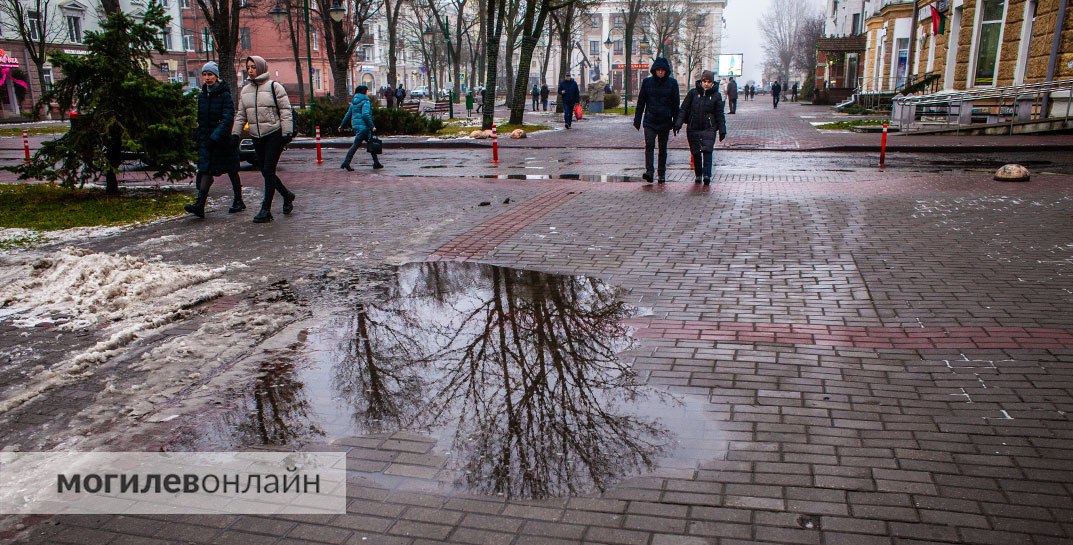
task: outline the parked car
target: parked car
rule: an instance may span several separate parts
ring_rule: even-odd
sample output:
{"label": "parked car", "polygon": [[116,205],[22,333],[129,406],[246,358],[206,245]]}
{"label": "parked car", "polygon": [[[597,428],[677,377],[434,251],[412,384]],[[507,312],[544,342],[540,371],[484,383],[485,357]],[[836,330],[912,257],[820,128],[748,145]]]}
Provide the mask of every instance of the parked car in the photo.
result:
{"label": "parked car", "polygon": [[411,89],[408,93],[408,97],[416,99],[427,98],[430,96],[430,92],[428,86],[421,86]]}

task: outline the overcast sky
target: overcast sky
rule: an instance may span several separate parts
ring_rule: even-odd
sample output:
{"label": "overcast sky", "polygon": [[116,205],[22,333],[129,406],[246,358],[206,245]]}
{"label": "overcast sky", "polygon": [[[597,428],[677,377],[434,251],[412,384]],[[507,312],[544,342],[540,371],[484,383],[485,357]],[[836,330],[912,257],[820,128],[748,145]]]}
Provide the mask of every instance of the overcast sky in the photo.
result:
{"label": "overcast sky", "polygon": [[[759,83],[762,70],[763,54],[758,25],[761,16],[768,8],[771,0],[727,0],[727,6],[724,12],[724,17],[726,25],[722,42],[722,53],[740,53],[744,54],[743,81],[755,80]],[[811,4],[818,10],[822,10],[825,4],[824,0],[796,0]]]}

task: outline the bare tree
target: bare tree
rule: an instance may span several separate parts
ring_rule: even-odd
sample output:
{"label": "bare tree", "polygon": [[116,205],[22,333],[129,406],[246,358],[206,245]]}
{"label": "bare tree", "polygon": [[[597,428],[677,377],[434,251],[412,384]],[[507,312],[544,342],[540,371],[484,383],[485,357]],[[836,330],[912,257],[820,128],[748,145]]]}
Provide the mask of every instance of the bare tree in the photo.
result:
{"label": "bare tree", "polygon": [[497,84],[499,54],[503,30],[506,23],[509,0],[486,0],[485,27],[487,34],[485,46],[486,57],[485,78],[485,91],[483,101],[483,107],[482,128],[486,130],[492,127],[494,120],[494,109]]}
{"label": "bare tree", "polygon": [[435,1],[429,3],[437,29],[445,38],[450,36],[452,22],[450,18],[453,14],[453,35],[450,40],[445,39],[445,47],[450,50],[450,60],[453,84],[452,90],[456,99],[461,93],[461,82],[459,76],[461,70],[464,35],[472,26],[473,22],[466,18],[466,6],[470,0],[448,0],[442,5]]}
{"label": "bare tree", "polygon": [[647,5],[647,11],[644,18],[645,23],[641,29],[656,47],[657,51],[656,56],[665,57],[671,56],[668,52],[669,47],[673,40],[679,36],[683,22],[687,13],[687,7],[684,0],[662,0],[657,2],[652,2]]}
{"label": "bare tree", "polygon": [[347,86],[347,77],[356,48],[365,36],[367,23],[378,11],[380,3],[372,0],[356,0],[345,3],[346,12],[341,21],[333,21],[331,9],[338,5],[331,0],[315,0],[319,27],[324,31],[327,53],[334,82],[333,91],[336,97],[346,97],[351,94]]}
{"label": "bare tree", "polygon": [[397,86],[398,82],[397,66],[398,62],[398,51],[397,46],[399,42],[399,17],[403,13],[402,8],[407,0],[384,0],[384,16],[386,24],[388,43],[388,83],[393,86]]}
{"label": "bare tree", "polygon": [[[43,67],[47,59],[48,52],[56,44],[61,43],[68,37],[67,27],[63,23],[63,18],[58,8],[58,2],[51,0],[0,0],[0,28],[14,35],[22,44],[29,59],[36,67],[40,92],[44,92],[46,86]],[[29,95],[33,101],[33,92]]]}
{"label": "bare tree", "polygon": [[526,4],[526,9],[523,16],[522,30],[521,35],[522,41],[517,75],[515,79],[511,106],[510,124],[523,124],[523,119],[532,59],[536,47],[544,30],[549,14],[565,7],[577,9],[580,4],[575,0],[528,0]]}
{"label": "bare tree", "polygon": [[[556,32],[560,57],[557,81],[562,81],[565,74],[571,71],[571,54],[582,28],[589,21],[585,16],[594,2],[590,1],[577,1],[569,4],[562,8],[550,13]],[[562,112],[562,101],[556,101],[556,112]]]}
{"label": "bare tree", "polygon": [[302,8],[299,0],[281,0],[282,4],[286,7],[287,11],[285,18],[280,26],[284,26],[291,46],[293,60],[295,65],[296,79],[298,87],[299,108],[306,108],[304,87],[305,77],[303,70],[302,59],[300,46],[301,40],[301,22],[297,19],[296,14],[300,14]]}
{"label": "bare tree", "polygon": [[796,0],[771,0],[768,10],[764,12],[758,24],[765,54],[768,62],[777,67],[778,77],[785,81],[790,80],[790,71],[793,61],[795,50],[800,44],[800,36],[805,20],[812,16],[812,10],[807,3]]}
{"label": "bare tree", "polygon": [[816,50],[818,41],[824,34],[825,18],[821,13],[815,12],[807,18],[802,23],[798,37],[798,43],[795,49],[792,64],[792,68],[805,76],[802,82],[801,94],[806,97],[811,97],[815,89],[815,79],[817,55]]}
{"label": "bare tree", "polygon": [[699,77],[697,73],[702,67],[703,60],[708,57],[709,50],[711,46],[711,33],[700,24],[696,16],[691,16],[684,21],[685,29],[682,46],[679,50],[681,61],[685,66],[687,84],[691,85]]}
{"label": "bare tree", "polygon": [[[659,0],[624,0],[621,4],[620,12],[624,18],[625,71],[624,89],[627,101],[631,93],[632,67],[633,39],[638,28],[638,24],[643,14],[649,11],[652,3]],[[628,101],[624,105],[624,113],[628,116]]]}

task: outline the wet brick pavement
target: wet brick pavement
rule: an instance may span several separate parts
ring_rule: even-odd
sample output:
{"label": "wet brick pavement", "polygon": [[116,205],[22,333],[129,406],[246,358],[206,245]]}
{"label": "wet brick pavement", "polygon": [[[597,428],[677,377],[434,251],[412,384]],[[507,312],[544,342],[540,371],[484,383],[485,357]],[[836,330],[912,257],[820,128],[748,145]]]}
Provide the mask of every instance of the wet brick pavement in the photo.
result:
{"label": "wet brick pavement", "polygon": [[[682,424],[705,429],[711,447],[687,467],[665,467],[620,482],[603,493],[536,501],[446,491],[434,478],[441,463],[426,435],[408,433],[332,439],[361,471],[393,475],[392,480],[352,479],[346,516],[65,516],[39,521],[19,538],[34,543],[101,544],[537,544],[583,543],[669,545],[770,543],[889,545],[937,543],[1068,545],[1073,537],[1073,267],[1073,175],[1037,174],[1029,184],[999,184],[985,172],[791,172],[792,157],[772,161],[766,174],[749,173],[750,155],[724,156],[715,185],[696,187],[681,166],[669,185],[548,180],[395,177],[425,165],[420,154],[401,154],[382,174],[343,174],[333,167],[287,166],[285,179],[298,194],[295,215],[254,226],[247,215],[225,215],[222,199],[207,220],[172,220],[85,245],[99,251],[155,254],[182,263],[246,263],[236,276],[259,286],[332,268],[427,260],[471,260],[558,273],[594,276],[628,290],[625,299],[647,312],[630,320],[640,344],[623,354],[649,385],[701,400],[701,414]],[[5,444],[55,434],[89,404],[91,395],[59,395],[23,406],[2,422]],[[798,147],[818,137],[753,119],[747,104],[736,118],[763,143],[785,140]],[[152,449],[173,431],[166,423],[138,440]],[[182,240],[165,248],[140,244],[169,234]],[[3,347],[24,342],[14,330],[0,330]],[[594,124],[549,139],[582,137]],[[625,140],[612,125],[600,141]],[[604,165],[610,175],[629,167]],[[786,116],[807,107],[790,104]],[[34,333],[47,344],[48,330]]]}

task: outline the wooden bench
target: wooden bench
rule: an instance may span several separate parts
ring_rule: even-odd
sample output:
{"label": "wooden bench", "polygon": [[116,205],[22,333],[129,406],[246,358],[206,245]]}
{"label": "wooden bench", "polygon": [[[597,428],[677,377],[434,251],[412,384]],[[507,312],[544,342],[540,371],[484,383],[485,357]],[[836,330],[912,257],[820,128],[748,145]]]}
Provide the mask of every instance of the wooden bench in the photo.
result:
{"label": "wooden bench", "polygon": [[420,101],[408,101],[410,102],[405,102],[401,105],[401,109],[414,113],[420,113]]}
{"label": "wooden bench", "polygon": [[450,108],[450,100],[437,100],[430,109],[425,110],[425,113],[432,115],[441,116],[445,116],[449,114]]}

